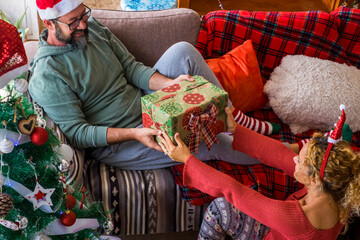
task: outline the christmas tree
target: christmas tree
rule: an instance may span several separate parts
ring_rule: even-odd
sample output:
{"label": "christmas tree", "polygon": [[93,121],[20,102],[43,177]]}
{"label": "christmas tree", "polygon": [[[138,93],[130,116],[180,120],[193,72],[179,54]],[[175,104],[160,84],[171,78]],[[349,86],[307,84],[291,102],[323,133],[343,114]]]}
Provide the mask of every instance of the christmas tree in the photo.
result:
{"label": "christmas tree", "polygon": [[46,128],[46,121],[34,111],[34,107],[26,95],[28,83],[28,73],[24,73],[8,83],[12,73],[21,66],[26,66],[27,60],[23,45],[15,27],[5,22],[0,19],[0,29],[2,33],[0,37],[0,87],[4,87],[0,90],[0,208],[0,239],[99,239],[101,229],[111,233],[113,227],[111,221],[107,219],[100,203],[87,204],[86,197],[86,192],[84,188],[80,189],[66,184],[66,176],[73,153],[69,146],[61,143],[50,128]]}

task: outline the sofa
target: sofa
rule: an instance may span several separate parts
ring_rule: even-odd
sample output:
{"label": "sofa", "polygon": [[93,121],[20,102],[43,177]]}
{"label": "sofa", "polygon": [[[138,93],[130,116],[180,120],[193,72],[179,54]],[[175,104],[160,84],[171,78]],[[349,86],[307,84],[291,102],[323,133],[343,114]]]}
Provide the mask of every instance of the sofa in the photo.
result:
{"label": "sofa", "polygon": [[[360,13],[351,9],[342,7],[330,13],[316,11],[304,12],[252,12],[237,10],[222,10],[211,12],[202,17],[192,10],[183,8],[145,12],[128,12],[109,10],[93,10],[92,15],[110,29],[128,48],[138,60],[151,67],[165,50],[174,43],[185,40],[195,46],[205,59],[219,58],[247,40],[252,40],[264,84],[274,69],[280,64],[283,56],[301,54],[360,67],[360,41],[359,37]],[[203,214],[212,197],[182,184],[182,164],[171,168],[141,171],[126,171],[108,166],[87,157],[84,149],[74,149],[74,154],[66,181],[78,188],[85,186],[89,197],[94,201],[101,201],[105,209],[110,211],[108,216],[114,223],[113,235],[129,235],[199,230]],[[292,143],[311,136],[313,131],[295,135],[290,130],[273,111],[270,106],[247,112],[250,116],[279,123],[281,127],[281,132],[270,136],[277,140]],[[256,186],[256,177],[251,166],[242,166],[241,170],[254,181],[247,183],[272,198],[275,186],[270,186],[271,190]],[[239,167],[218,161],[208,161],[212,166],[235,177]],[[47,123],[64,143],[68,143],[56,125],[47,117]],[[25,47],[30,60],[36,49],[36,42],[26,42]],[[346,235],[341,237],[345,239],[356,239],[356,220]],[[360,147],[360,133],[355,132],[351,144],[355,147]],[[292,191],[299,187],[293,183]],[[285,180],[295,182],[289,177]],[[352,30],[355,26],[357,32]]]}

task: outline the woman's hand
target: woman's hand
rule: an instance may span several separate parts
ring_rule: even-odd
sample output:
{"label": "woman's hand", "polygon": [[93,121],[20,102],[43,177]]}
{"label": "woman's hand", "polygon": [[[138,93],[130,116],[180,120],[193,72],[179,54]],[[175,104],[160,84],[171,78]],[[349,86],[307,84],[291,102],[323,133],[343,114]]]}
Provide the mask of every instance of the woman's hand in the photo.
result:
{"label": "woman's hand", "polygon": [[235,130],[236,124],[238,123],[236,123],[232,114],[232,110],[231,112],[230,108],[226,107],[225,110],[225,111],[227,115],[227,132],[231,133],[233,134]]}
{"label": "woman's hand", "polygon": [[169,157],[173,160],[179,162],[185,163],[191,154],[189,149],[183,142],[180,137],[180,133],[176,133],[174,137],[177,144],[177,146],[175,146],[167,134],[163,132],[161,136],[158,137],[162,140],[159,144],[161,147],[164,153],[168,154]]}

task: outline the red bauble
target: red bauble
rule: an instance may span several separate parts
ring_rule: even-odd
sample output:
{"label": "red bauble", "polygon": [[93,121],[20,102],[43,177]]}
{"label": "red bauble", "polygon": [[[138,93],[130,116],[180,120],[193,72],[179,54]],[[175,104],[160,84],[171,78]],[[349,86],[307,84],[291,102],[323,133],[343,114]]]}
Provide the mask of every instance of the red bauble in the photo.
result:
{"label": "red bauble", "polygon": [[66,209],[68,210],[74,208],[76,204],[76,200],[74,196],[70,194],[66,194],[65,197],[64,204]]}
{"label": "red bauble", "polygon": [[66,226],[72,226],[76,221],[76,217],[75,213],[69,210],[68,210],[64,212],[60,215],[60,220],[63,225]]}
{"label": "red bauble", "polygon": [[40,145],[38,146],[45,144],[48,139],[48,133],[45,128],[39,127],[35,127],[33,131],[30,136],[31,142],[36,145]]}

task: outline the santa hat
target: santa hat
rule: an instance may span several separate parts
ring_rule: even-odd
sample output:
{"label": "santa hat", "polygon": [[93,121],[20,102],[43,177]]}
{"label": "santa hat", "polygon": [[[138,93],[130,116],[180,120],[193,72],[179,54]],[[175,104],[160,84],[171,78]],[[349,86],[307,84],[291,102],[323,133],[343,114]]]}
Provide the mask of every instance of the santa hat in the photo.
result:
{"label": "santa hat", "polygon": [[341,116],[340,116],[337,124],[335,124],[335,126],[334,130],[331,131],[328,137],[328,142],[329,144],[325,153],[322,163],[320,171],[320,179],[323,180],[323,178],[327,162],[330,152],[334,144],[335,144],[341,141],[342,139],[342,132],[346,118],[345,111],[345,105],[341,104],[340,106]]}
{"label": "santa hat", "polygon": [[68,13],[77,8],[83,1],[84,0],[36,0],[37,7],[39,15],[41,19],[55,19]]}
{"label": "santa hat", "polygon": [[23,43],[18,31],[15,26],[4,21],[0,20],[0,73],[0,88],[4,87],[9,81],[17,77],[22,73],[26,71],[28,67],[27,64],[27,58]]}

